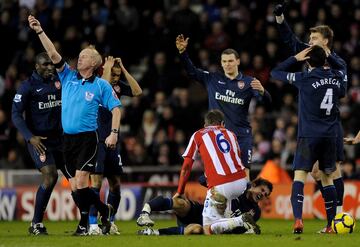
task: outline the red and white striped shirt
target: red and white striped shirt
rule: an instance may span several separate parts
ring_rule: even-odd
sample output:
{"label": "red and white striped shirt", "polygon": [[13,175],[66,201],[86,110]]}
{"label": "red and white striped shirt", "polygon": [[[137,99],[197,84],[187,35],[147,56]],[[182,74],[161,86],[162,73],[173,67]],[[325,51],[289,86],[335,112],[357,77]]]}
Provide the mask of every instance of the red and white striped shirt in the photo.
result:
{"label": "red and white striped shirt", "polygon": [[207,176],[208,188],[221,184],[223,184],[237,180],[246,177],[245,168],[241,163],[240,154],[240,149],[236,137],[234,133],[221,126],[209,126],[195,132],[192,136],[186,149],[183,155],[184,158],[190,158],[194,160],[196,153],[199,152],[204,164],[205,175]]}

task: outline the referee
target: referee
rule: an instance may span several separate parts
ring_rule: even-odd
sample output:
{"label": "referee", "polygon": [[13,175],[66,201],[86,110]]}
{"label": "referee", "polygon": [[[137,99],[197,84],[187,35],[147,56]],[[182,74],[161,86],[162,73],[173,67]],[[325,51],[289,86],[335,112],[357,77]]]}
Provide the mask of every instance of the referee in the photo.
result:
{"label": "referee", "polygon": [[98,138],[97,131],[97,117],[99,106],[100,105],[112,112],[112,129],[110,135],[106,138],[105,143],[108,148],[114,149],[116,146],[121,115],[120,110],[121,103],[108,82],[96,76],[94,72],[102,63],[102,58],[96,49],[92,46],[87,47],[80,52],[77,64],[77,70],[71,70],[69,66],[62,58],[51,41],[44,32],[39,21],[31,14],[28,18],[30,28],[34,30],[38,36],[42,44],[56,68],[61,82],[62,92],[62,125],[64,132],[64,149],[65,167],[66,171],[71,178],[70,180],[72,191],[76,191],[77,202],[81,215],[80,221],[74,235],[88,235],[88,217],[90,205],[95,205],[101,215],[102,229],[102,234],[108,234],[111,226],[109,219],[113,211],[112,207],[101,202],[100,198],[89,187],[89,179],[90,173],[94,172],[96,163]]}

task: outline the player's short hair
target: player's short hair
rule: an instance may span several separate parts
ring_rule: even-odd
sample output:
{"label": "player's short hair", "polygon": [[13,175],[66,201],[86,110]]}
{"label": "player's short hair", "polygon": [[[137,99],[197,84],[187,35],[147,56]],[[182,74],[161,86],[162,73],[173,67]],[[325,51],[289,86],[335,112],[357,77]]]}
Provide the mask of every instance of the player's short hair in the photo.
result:
{"label": "player's short hair", "polygon": [[92,56],[96,62],[95,69],[93,70],[97,70],[100,66],[102,63],[102,57],[98,51],[96,49],[94,45],[88,45],[90,46],[86,47],[86,49],[89,49],[93,51],[93,55]]}
{"label": "player's short hair", "polygon": [[327,45],[329,49],[331,49],[333,44],[333,40],[334,34],[333,30],[328,26],[326,25],[318,25],[320,26],[316,26],[309,29],[310,31],[310,33],[319,33],[326,39],[328,39],[328,41]]}
{"label": "player's short hair", "polygon": [[40,64],[42,62],[40,61],[44,59],[46,60],[50,60],[50,58],[48,54],[46,53],[48,52],[40,52],[42,53],[37,54],[35,58],[35,62],[36,64]]}
{"label": "player's short hair", "polygon": [[227,49],[225,49],[222,53],[221,55],[228,55],[235,54],[233,55],[237,58],[235,59],[238,59],[240,58],[239,54],[236,50],[229,48]]}
{"label": "player's short hair", "polygon": [[321,47],[317,45],[315,45],[307,54],[308,57],[309,55],[309,59],[305,60],[313,67],[319,67],[324,66],[324,65],[326,61],[326,55],[325,50]]}
{"label": "player's short hair", "polygon": [[205,116],[205,124],[208,125],[221,125],[224,121],[224,115],[220,110],[214,109],[216,110],[210,110]]}
{"label": "player's short hair", "polygon": [[263,185],[267,187],[269,189],[270,193],[272,192],[273,188],[273,184],[269,181],[260,177],[256,178],[255,180],[251,181],[252,185],[256,187],[259,186]]}

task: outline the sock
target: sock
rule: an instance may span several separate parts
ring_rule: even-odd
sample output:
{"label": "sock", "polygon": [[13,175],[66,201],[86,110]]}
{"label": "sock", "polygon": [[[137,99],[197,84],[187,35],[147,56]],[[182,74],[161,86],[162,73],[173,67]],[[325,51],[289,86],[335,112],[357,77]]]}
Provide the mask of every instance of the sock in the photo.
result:
{"label": "sock", "polygon": [[336,191],[337,199],[337,206],[341,207],[341,209],[343,204],[344,188],[344,182],[342,177],[340,177],[338,178],[333,180]]}
{"label": "sock", "polygon": [[80,219],[79,226],[86,227],[87,229],[88,223],[89,213],[89,209],[91,204],[88,195],[88,190],[90,190],[88,187],[87,188],[79,189],[77,189],[77,194],[79,205],[80,214],[81,218]]}
{"label": "sock", "polygon": [[180,227],[172,227],[160,229],[157,231],[159,231],[159,235],[184,235],[184,227],[182,226],[178,226]]}
{"label": "sock", "polygon": [[331,226],[331,222],[334,217],[335,217],[336,211],[337,199],[336,190],[334,185],[324,186],[324,196],[325,206],[327,217],[327,225],[328,227]]}
{"label": "sock", "polygon": [[110,220],[112,222],[114,222],[116,213],[117,213],[119,206],[121,198],[121,195],[119,190],[115,192],[109,192],[108,196],[107,201],[108,204],[112,205],[113,209],[114,209],[114,213],[111,215]]}
{"label": "sock", "polygon": [[[98,215],[98,212],[95,206],[93,205],[90,206],[89,217],[89,223],[90,225],[94,225],[98,223],[97,219]],[[91,190],[94,191],[97,196],[99,196],[100,192],[100,189],[99,188],[91,187]]]}
{"label": "sock", "polygon": [[321,181],[322,180],[317,180],[316,182],[319,190],[320,190],[322,196],[323,198],[323,187]]}
{"label": "sock", "polygon": [[79,209],[79,201],[77,191],[72,191],[71,194],[75,204]]}
{"label": "sock", "polygon": [[41,184],[38,189],[38,190],[36,194],[35,206],[34,215],[32,221],[33,224],[39,223],[43,221],[43,219],[44,213],[51,195],[53,188],[54,187],[48,188],[44,188],[46,187],[42,184]]}
{"label": "sock", "polygon": [[145,213],[150,214],[151,212],[151,208],[149,204],[147,203],[144,204],[144,205],[141,213]]}
{"label": "sock", "polygon": [[[152,209],[152,211],[162,211],[171,210],[173,205],[172,198],[166,198],[162,196],[158,196],[148,202],[147,204],[148,204],[150,208],[150,212],[147,213],[150,213]],[[144,207],[145,209],[145,205],[146,205],[145,203]]]}
{"label": "sock", "polygon": [[291,201],[293,212],[294,218],[297,219],[302,219],[303,202],[304,198],[304,191],[303,193],[304,187],[304,183],[299,181],[294,181],[292,187]]}
{"label": "sock", "polygon": [[86,192],[90,202],[90,205],[94,205],[96,209],[100,212],[100,215],[108,217],[107,216],[108,210],[108,206],[101,201],[99,196],[100,195],[96,194],[94,190],[92,190],[88,187]]}
{"label": "sock", "polygon": [[211,232],[211,234],[221,234],[225,232],[228,232],[240,226],[240,227],[244,225],[243,222],[242,217],[240,216],[238,217],[221,219],[211,224],[210,228]]}

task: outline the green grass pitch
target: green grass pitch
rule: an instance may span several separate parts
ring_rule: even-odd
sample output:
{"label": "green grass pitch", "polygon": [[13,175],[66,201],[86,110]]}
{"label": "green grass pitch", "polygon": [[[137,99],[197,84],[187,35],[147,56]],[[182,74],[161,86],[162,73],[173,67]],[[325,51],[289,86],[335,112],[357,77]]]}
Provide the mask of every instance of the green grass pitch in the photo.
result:
{"label": "green grass pitch", "polygon": [[[207,236],[139,236],[135,234],[139,228],[134,221],[126,222],[117,222],[121,232],[121,236],[108,236],[76,237],[70,236],[76,227],[77,222],[44,222],[50,235],[48,236],[31,236],[27,234],[28,222],[0,222],[0,247],[16,246],[27,247],[40,247],[44,246],[55,247],[64,247],[68,246],[85,247],[114,247],[118,246],[141,247],[182,247],[186,246],[199,247],[208,247],[212,246],[221,247],[235,246],[242,247],[251,247],[255,246],[268,247],[279,247],[283,246],[290,247],[294,246],[319,247],[323,246],[330,247],[338,247],[340,246],[349,247],[353,246],[360,247],[360,235],[359,230],[355,228],[354,233],[346,235],[320,235],[315,232],[324,226],[325,221],[315,220],[307,220],[304,222],[305,230],[302,235],[295,235],[291,233],[292,225],[292,221],[278,220],[262,220],[258,223],[261,225],[262,235],[229,235]],[[154,228],[169,227],[175,225],[175,221],[157,221]]]}

